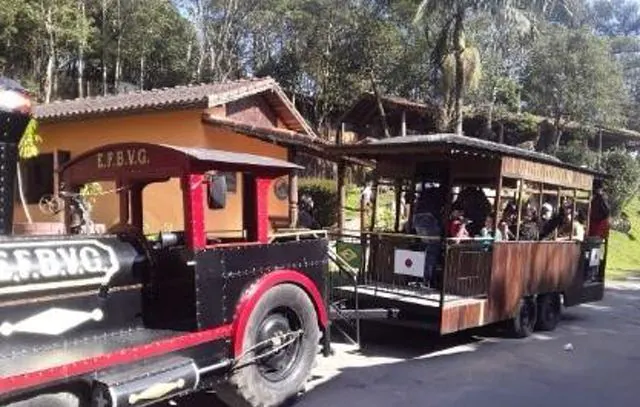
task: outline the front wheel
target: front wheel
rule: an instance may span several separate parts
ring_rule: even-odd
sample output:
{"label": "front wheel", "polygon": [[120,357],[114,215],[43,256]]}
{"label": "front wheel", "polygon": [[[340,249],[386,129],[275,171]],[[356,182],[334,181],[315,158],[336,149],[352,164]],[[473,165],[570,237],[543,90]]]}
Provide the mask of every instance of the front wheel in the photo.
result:
{"label": "front wheel", "polygon": [[235,405],[240,400],[253,407],[272,407],[277,406],[294,397],[302,390],[309,376],[317,355],[320,335],[315,308],[306,292],[297,286],[290,284],[282,284],[271,289],[262,296],[250,316],[244,336],[242,355],[237,362],[238,366],[232,373],[227,382],[218,389],[218,394],[221,399],[231,405]]}

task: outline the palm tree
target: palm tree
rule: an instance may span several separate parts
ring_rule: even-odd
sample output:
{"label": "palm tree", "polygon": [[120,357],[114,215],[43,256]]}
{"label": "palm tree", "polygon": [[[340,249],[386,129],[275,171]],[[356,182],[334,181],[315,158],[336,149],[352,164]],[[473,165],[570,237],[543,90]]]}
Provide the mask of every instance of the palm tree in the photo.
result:
{"label": "palm tree", "polygon": [[[439,28],[436,45],[431,56],[443,73],[443,87],[445,91],[445,108],[453,113],[456,133],[462,135],[462,110],[465,85],[470,85],[472,81],[477,80],[479,73],[479,54],[475,48],[468,47],[465,41],[465,21],[470,14],[484,12],[499,20],[504,24],[514,25],[523,33],[532,33],[535,29],[535,20],[537,16],[543,16],[552,11],[562,10],[570,14],[569,5],[569,0],[421,0],[414,18],[414,24],[424,23],[426,17],[436,15],[440,17],[442,24]],[[454,79],[454,86],[448,88],[447,78]]]}

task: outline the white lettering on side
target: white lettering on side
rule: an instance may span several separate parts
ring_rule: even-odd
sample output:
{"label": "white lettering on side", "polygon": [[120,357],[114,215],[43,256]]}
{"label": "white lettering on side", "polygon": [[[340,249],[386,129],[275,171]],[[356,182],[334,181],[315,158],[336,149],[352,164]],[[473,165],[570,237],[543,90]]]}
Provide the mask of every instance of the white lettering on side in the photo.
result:
{"label": "white lettering on side", "polygon": [[40,249],[35,249],[34,251],[36,256],[38,260],[39,269],[39,273],[41,277],[48,278],[55,277],[61,274],[62,268],[60,263],[57,257],[55,252],[51,249],[45,248]]}
{"label": "white lettering on side", "polygon": [[19,281],[29,279],[30,276],[29,273],[32,267],[32,263],[31,259],[32,252],[28,250],[22,249],[18,249],[13,252],[16,259],[18,271],[14,275],[14,281]]}
{"label": "white lettering on side", "polygon": [[80,260],[83,267],[87,272],[93,273],[97,273],[103,271],[103,266],[101,257],[99,251],[92,247],[82,247],[79,251]]}
{"label": "white lettering on side", "polygon": [[78,274],[82,272],[78,255],[76,248],[71,247],[68,249],[64,249],[60,248],[56,250],[58,254],[61,258],[67,270],[67,274],[73,276]]}
{"label": "white lettering on side", "polygon": [[7,260],[8,258],[6,251],[0,251],[0,282],[9,282],[13,280],[13,272],[11,267]]}

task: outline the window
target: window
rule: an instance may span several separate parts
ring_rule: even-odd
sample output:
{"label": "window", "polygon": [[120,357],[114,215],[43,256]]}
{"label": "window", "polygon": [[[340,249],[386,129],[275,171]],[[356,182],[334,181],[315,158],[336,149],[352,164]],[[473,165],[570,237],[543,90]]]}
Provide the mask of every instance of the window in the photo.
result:
{"label": "window", "polygon": [[[37,204],[44,195],[50,194],[54,194],[54,153],[42,153],[35,157],[20,161],[23,190],[27,204]],[[58,165],[62,165],[70,159],[70,152],[66,151],[57,151],[58,157]],[[16,193],[17,200],[19,198]]]}

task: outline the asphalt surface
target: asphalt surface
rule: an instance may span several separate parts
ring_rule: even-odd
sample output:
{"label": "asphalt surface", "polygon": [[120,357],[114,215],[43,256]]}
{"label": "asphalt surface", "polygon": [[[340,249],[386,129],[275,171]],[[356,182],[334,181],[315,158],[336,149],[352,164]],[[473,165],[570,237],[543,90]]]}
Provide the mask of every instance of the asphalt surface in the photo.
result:
{"label": "asphalt surface", "polygon": [[[297,403],[295,407],[360,406],[463,406],[484,407],[506,406],[529,407],[552,406],[608,407],[640,405],[640,283],[621,283],[609,286],[602,302],[566,309],[560,326],[553,332],[535,335],[525,339],[508,339],[493,329],[437,338],[418,330],[366,324],[363,348],[358,352],[346,344],[336,343],[336,355],[329,358],[320,357],[308,390]],[[213,394],[201,394],[194,397],[176,400],[169,405],[196,407],[223,407]]]}

